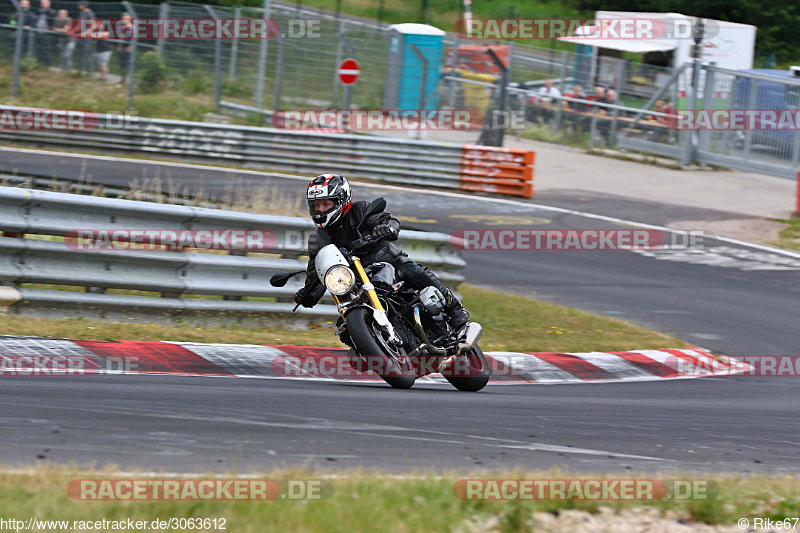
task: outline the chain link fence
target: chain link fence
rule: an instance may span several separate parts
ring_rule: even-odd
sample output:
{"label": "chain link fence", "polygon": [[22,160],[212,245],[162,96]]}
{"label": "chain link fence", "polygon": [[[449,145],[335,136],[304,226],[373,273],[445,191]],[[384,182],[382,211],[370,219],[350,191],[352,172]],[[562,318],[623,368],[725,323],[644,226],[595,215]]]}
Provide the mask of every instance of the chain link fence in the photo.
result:
{"label": "chain link fence", "polygon": [[[416,56],[406,53],[399,64],[394,58],[394,34],[388,25],[312,11],[288,4],[274,5],[266,13],[263,8],[211,6],[181,2],[158,5],[108,2],[90,4],[91,17],[117,19],[126,13],[137,19],[273,19],[281,31],[271,39],[167,39],[93,40],[72,38],[64,30],[69,20],[82,16],[76,1],[54,0],[47,10],[48,0],[0,0],[0,68],[16,66],[10,94],[21,92],[17,79],[32,80],[32,73],[46,70],[53,76],[94,76],[118,84],[131,110],[139,93],[164,89],[207,103],[206,109],[246,115],[248,123],[267,124],[273,111],[296,109],[356,109],[373,110],[401,108],[478,110],[484,119],[501,111],[519,111],[529,129],[544,125],[557,142],[578,138],[581,144],[609,146],[670,157],[683,162],[697,160],[788,176],[800,162],[800,137],[796,131],[684,131],[669,127],[667,118],[687,109],[797,109],[800,105],[800,82],[704,67],[698,81],[689,67],[670,69],[607,56],[594,57],[576,52],[512,42],[460,40],[456,34],[444,34],[441,47]],[[390,97],[405,77],[421,76],[427,81],[419,95],[401,105]],[[337,68],[348,57],[358,61],[361,73],[356,83],[347,87],[338,80]],[[485,119],[478,143],[501,144],[503,132],[488,136]],[[547,78],[562,96],[542,98],[540,92]],[[596,85],[616,93],[616,97],[597,100]],[[688,88],[698,86],[694,100],[687,98]],[[575,93],[575,85],[583,86],[583,93]],[[107,111],[100,102],[94,111]],[[54,81],[52,91],[61,90]]]}
{"label": "chain link fence", "polygon": [[[354,20],[284,5],[272,6],[268,14],[262,8],[210,6],[181,2],[157,5],[122,2],[99,2],[89,5],[94,17],[115,19],[126,13],[137,19],[271,18],[281,27],[280,35],[266,42],[243,39],[215,40],[175,40],[101,41],[70,38],[63,30],[67,23],[64,18],[74,19],[82,16],[76,1],[52,0],[52,10],[42,18],[41,0],[34,0],[29,8],[19,6],[28,0],[0,0],[0,61],[9,62],[20,52],[22,80],[35,65],[61,70],[98,75],[98,49],[111,51],[108,80],[128,84],[132,106],[138,79],[165,76],[173,87],[190,95],[208,94],[219,110],[219,99],[259,109],[295,109],[343,108],[348,90],[337,80],[336,69],[343,59],[352,57],[361,64],[361,76],[349,92],[353,108],[380,109],[386,106],[387,84],[395,82],[387,68],[390,41],[388,25]],[[429,102],[478,104],[485,110],[498,94],[497,88],[477,90],[465,83],[453,83],[454,78],[497,85],[501,77],[484,50],[490,44],[510,67],[508,80],[520,88],[537,88],[537,84],[550,77],[590,86],[597,83],[618,87],[622,95],[646,97],[653,92],[664,73],[626,62],[624,80],[605,79],[606,63],[598,71],[585,56],[557,49],[503,42],[459,41],[455,34],[446,34],[438,73],[443,81],[436,94],[424,97]],[[18,45],[18,18],[26,28]],[[127,76],[132,56],[133,80]],[[160,60],[147,53],[158,51]]]}

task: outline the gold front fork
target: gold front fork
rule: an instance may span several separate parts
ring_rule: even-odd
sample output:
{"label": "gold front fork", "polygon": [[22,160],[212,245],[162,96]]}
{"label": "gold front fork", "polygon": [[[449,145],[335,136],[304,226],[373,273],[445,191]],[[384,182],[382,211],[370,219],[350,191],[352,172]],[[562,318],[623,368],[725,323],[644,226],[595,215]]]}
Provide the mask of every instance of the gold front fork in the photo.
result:
{"label": "gold front fork", "polygon": [[385,311],[364,269],[363,268],[359,258],[355,256],[352,256],[352,260],[357,274],[363,286],[366,287],[368,299],[372,307],[380,311]]}

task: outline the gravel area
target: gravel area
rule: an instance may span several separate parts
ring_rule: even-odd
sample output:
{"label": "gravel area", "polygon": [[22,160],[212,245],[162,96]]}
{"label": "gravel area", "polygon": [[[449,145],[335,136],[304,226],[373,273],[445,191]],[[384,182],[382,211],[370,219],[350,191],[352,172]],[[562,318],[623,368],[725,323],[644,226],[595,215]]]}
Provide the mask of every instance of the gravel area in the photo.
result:
{"label": "gravel area", "polygon": [[[577,510],[567,510],[559,512],[558,515],[542,512],[532,513],[530,522],[531,530],[556,533],[621,533],[715,533],[770,532],[787,531],[782,529],[760,529],[750,528],[742,529],[735,524],[729,525],[711,525],[687,521],[680,518],[671,511],[664,513],[659,509],[651,507],[639,507],[623,510],[618,513],[607,507],[600,507],[598,514]],[[468,519],[455,530],[459,533],[492,533],[502,531],[500,517],[494,516]]]}

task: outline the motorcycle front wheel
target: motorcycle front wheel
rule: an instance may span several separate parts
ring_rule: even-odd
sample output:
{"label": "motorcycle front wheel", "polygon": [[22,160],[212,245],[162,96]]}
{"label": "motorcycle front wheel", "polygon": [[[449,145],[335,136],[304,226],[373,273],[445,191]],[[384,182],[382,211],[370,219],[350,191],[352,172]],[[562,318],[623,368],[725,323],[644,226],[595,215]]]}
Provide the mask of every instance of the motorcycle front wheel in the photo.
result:
{"label": "motorcycle front wheel", "polygon": [[378,368],[380,377],[394,388],[403,389],[409,389],[414,385],[416,378],[413,368],[402,350],[398,350],[385,338],[386,334],[380,326],[373,319],[369,310],[365,308],[356,308],[347,313],[346,320],[348,332],[359,354],[366,359],[367,369]]}

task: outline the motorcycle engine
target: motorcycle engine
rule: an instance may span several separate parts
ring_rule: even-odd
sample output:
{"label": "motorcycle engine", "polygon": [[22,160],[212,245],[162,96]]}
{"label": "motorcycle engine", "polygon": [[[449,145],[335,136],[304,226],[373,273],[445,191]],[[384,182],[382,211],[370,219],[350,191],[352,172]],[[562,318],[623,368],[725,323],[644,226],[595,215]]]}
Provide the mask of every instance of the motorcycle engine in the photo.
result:
{"label": "motorcycle engine", "polygon": [[434,317],[440,314],[444,310],[445,304],[445,299],[441,292],[433,286],[429,286],[419,291],[419,297],[422,304],[429,314]]}

